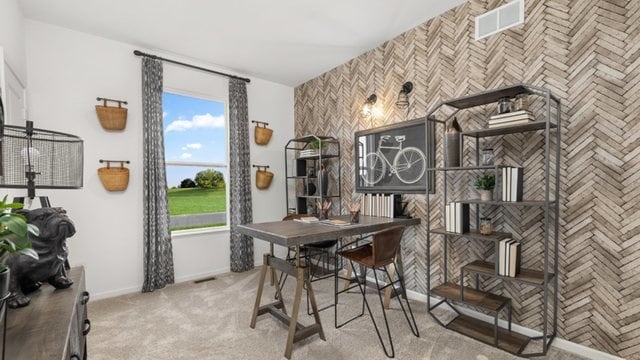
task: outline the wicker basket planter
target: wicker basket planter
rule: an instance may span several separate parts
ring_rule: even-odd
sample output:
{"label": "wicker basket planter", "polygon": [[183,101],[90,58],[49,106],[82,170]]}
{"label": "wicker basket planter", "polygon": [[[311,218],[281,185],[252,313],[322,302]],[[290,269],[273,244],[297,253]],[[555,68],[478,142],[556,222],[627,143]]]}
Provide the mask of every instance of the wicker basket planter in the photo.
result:
{"label": "wicker basket planter", "polygon": [[[121,130],[125,129],[126,125],[128,109],[122,107],[122,104],[127,104],[127,102],[118,100],[107,99],[103,98],[96,98],[100,101],[103,101],[103,105],[95,105],[97,115],[101,125],[105,130]],[[107,101],[117,102],[118,106],[107,106]]]}
{"label": "wicker basket planter", "polygon": [[129,169],[124,167],[122,164],[120,167],[111,167],[108,161],[107,166],[98,169],[98,174],[101,181],[106,190],[112,192],[123,191],[127,189],[129,180]]}
{"label": "wicker basket planter", "polygon": [[267,123],[256,121],[251,121],[256,123],[254,134],[255,136],[255,140],[256,144],[261,145],[267,145],[272,137],[273,130],[266,127],[269,124]]}
{"label": "wicker basket planter", "polygon": [[258,169],[256,172],[256,187],[262,190],[267,189],[270,187],[274,174],[268,171],[269,166],[252,165]]}

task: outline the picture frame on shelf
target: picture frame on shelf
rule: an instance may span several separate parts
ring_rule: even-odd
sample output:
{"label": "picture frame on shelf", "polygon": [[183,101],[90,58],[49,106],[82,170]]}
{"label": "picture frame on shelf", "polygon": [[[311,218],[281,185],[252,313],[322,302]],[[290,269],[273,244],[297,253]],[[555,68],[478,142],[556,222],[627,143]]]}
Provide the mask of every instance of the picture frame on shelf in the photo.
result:
{"label": "picture frame on shelf", "polygon": [[435,125],[425,117],[412,120],[356,132],[354,136],[355,158],[355,182],[356,192],[361,193],[375,192],[380,193],[424,193],[428,185],[429,193],[435,193],[435,172],[426,170],[435,167]]}

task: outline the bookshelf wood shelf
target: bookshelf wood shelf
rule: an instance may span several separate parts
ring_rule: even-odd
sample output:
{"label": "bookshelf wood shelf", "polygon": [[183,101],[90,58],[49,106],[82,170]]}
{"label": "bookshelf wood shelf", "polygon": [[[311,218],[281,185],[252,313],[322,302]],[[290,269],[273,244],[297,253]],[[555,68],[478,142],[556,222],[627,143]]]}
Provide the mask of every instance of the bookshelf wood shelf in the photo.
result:
{"label": "bookshelf wood shelf", "polygon": [[494,326],[486,322],[464,315],[460,315],[446,325],[446,328],[478,340],[487,344],[495,346],[501,349],[514,354],[521,354],[531,339],[524,335],[511,331],[509,331],[501,327],[498,328],[498,342],[496,346],[493,335],[494,333]]}
{"label": "bookshelf wood shelf", "polygon": [[[529,246],[539,241],[542,270],[520,268],[517,276],[513,277],[498,275],[497,266],[500,241],[509,238],[520,239],[522,235],[496,231],[490,236],[481,235],[474,229],[464,233],[447,232],[445,228],[427,225],[427,281],[429,314],[442,326],[519,356],[526,357],[545,356],[557,332],[558,308],[558,262],[560,150],[561,138],[561,102],[549,90],[527,84],[518,84],[442,102],[428,113],[427,120],[440,127],[442,132],[441,139],[446,139],[446,125],[461,110],[487,105],[493,105],[501,99],[523,94],[543,99],[545,105],[536,120],[523,124],[467,130],[460,133],[460,167],[434,167],[426,170],[443,174],[442,195],[438,199],[442,207],[441,214],[446,214],[446,204],[455,201],[448,192],[451,181],[447,174],[463,171],[485,171],[490,174],[495,174],[497,180],[504,165],[480,165],[480,142],[486,138],[542,131],[543,193],[533,197],[544,200],[528,200],[515,202],[503,201],[498,191],[494,191],[495,201],[484,201],[477,199],[456,200],[461,203],[475,206],[475,228],[479,228],[481,212],[488,206],[498,207],[497,211],[506,212],[516,217],[518,212],[500,209],[513,206],[539,208],[543,214],[542,237],[528,239],[520,246]],[[503,281],[516,282],[541,289],[542,295],[540,314],[542,319],[541,336],[533,338],[511,331],[511,312],[512,300],[499,294],[492,294],[481,289],[481,278],[489,277]],[[462,265],[451,266],[449,241],[455,238],[466,238],[474,240],[492,242],[495,248],[492,263],[484,259],[474,260]],[[457,306],[479,307],[496,313],[493,323],[462,315]],[[442,323],[433,310],[443,304],[458,312],[458,317],[446,324]],[[507,329],[498,326],[498,313],[507,303],[509,311]],[[443,275],[440,284],[432,284],[432,264],[437,260]],[[465,164],[470,159],[464,157],[466,144],[475,144],[475,163]],[[432,238],[443,242],[443,251],[436,256],[432,256]],[[429,194],[426,190],[426,219],[431,219],[433,210]],[[475,288],[465,286],[466,279],[470,276],[475,279]],[[436,113],[445,108],[446,119],[439,119]],[[432,306],[431,295],[444,298]],[[442,141],[443,159],[447,159],[447,149]],[[529,343],[534,340],[541,342],[540,344],[527,349]],[[463,198],[472,196],[470,190],[467,196],[456,196]],[[502,139],[489,139],[493,143]]]}
{"label": "bookshelf wood shelf", "polygon": [[464,294],[464,298],[462,298],[461,289],[459,285],[452,283],[444,283],[432,289],[431,294],[454,301],[461,302],[469,305],[483,308],[483,309],[495,312],[499,311],[509,304],[510,299],[502,296],[493,294],[488,292],[478,291],[470,287],[465,287],[463,292]]}
{"label": "bookshelf wood shelf", "polygon": [[438,234],[445,235],[461,237],[477,240],[497,242],[506,238],[509,238],[513,235],[510,233],[493,231],[491,235],[486,235],[480,234],[476,229],[472,229],[468,232],[463,233],[447,232],[445,228],[441,227],[439,228],[431,229],[430,232],[434,234]]}
{"label": "bookshelf wood shelf", "polygon": [[[477,260],[466,265],[462,269],[466,271],[477,273],[481,275],[494,277],[506,280],[521,282],[530,285],[540,287],[544,285],[544,272],[540,271],[521,268],[519,273],[517,276],[513,277],[498,275],[495,270],[495,263]],[[554,278],[554,273],[547,273],[547,280],[550,281]]]}

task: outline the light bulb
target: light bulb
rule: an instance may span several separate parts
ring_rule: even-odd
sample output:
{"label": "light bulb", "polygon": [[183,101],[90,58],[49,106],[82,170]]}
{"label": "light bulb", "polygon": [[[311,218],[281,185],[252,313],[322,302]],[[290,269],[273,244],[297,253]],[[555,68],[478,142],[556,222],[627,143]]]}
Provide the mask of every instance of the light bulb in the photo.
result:
{"label": "light bulb", "polygon": [[37,162],[39,158],[40,154],[39,150],[33,147],[29,147],[27,148],[23,148],[21,152],[22,157],[25,168],[27,172],[35,171]]}

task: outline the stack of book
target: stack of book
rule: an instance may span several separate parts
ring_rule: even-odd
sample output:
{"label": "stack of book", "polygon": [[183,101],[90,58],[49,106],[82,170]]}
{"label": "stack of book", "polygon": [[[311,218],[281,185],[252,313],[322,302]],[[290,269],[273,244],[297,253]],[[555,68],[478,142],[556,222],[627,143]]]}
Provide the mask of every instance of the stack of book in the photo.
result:
{"label": "stack of book", "polygon": [[465,204],[458,202],[453,202],[445,205],[445,228],[447,232],[457,233],[461,234],[469,232],[470,228],[469,223],[469,204]]}
{"label": "stack of book", "polygon": [[319,155],[319,150],[317,149],[304,149],[306,150],[301,150],[299,156],[301,158],[313,157]]}
{"label": "stack of book", "polygon": [[504,126],[519,125],[528,123],[535,120],[535,118],[532,113],[526,110],[518,111],[495,115],[491,116],[488,122],[488,128],[495,128]]}
{"label": "stack of book", "polygon": [[519,167],[506,167],[502,169],[502,200],[506,202],[515,202],[522,201],[523,191],[523,168]]}
{"label": "stack of book", "polygon": [[387,217],[392,218],[394,217],[394,195],[390,194],[373,194],[369,193],[363,195],[361,199],[361,214],[365,216]]}
{"label": "stack of book", "polygon": [[498,271],[498,275],[505,276],[514,277],[519,274],[520,262],[520,243],[512,239],[505,239],[499,242],[499,251],[498,256],[499,262]]}

